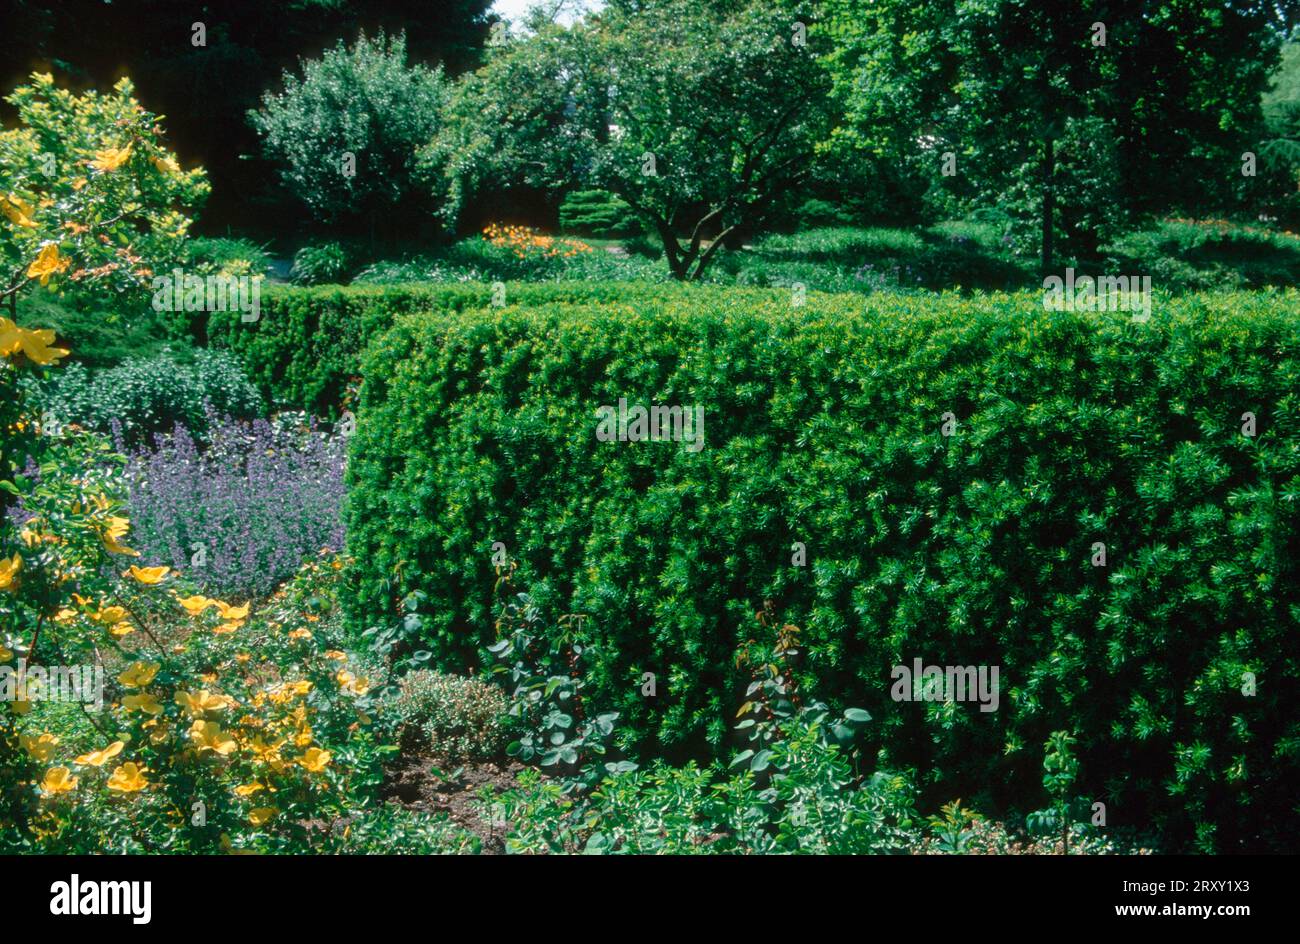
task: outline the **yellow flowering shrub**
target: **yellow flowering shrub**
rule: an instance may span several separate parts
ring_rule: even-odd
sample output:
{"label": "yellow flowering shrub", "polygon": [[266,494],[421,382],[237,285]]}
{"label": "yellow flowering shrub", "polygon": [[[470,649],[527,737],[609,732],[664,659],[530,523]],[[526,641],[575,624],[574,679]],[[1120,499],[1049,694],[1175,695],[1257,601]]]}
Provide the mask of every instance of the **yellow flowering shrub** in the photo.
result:
{"label": "yellow flowering shrub", "polygon": [[[17,374],[39,362],[25,334],[0,359],[0,619],[0,852],[274,852],[347,850],[353,824],[367,852],[406,829],[418,848],[471,847],[472,839],[434,821],[380,808],[377,798],[383,754],[371,715],[383,668],[346,652],[334,593],[342,564],[322,555],[268,601],[222,600],[195,593],[182,573],[142,564],[133,548],[118,477],[121,461],[102,439],[74,428],[57,433],[40,429],[21,395]],[[72,667],[92,673],[96,680],[76,698],[37,686],[34,668]]]}
{"label": "yellow flowering shrub", "polygon": [[13,315],[13,299],[34,284],[54,290],[69,286],[93,286],[117,292],[141,291],[151,284],[152,275],[179,257],[192,218],[187,213],[204,199],[209,189],[203,169],[183,170],[163,142],[162,120],[135,101],[131,81],[122,78],[109,92],[76,94],[58,87],[49,74],[33,74],[29,83],[14,90],[6,99],[17,111],[17,125],[0,133],[0,165],[6,170],[0,185],[0,301],[8,301]]}

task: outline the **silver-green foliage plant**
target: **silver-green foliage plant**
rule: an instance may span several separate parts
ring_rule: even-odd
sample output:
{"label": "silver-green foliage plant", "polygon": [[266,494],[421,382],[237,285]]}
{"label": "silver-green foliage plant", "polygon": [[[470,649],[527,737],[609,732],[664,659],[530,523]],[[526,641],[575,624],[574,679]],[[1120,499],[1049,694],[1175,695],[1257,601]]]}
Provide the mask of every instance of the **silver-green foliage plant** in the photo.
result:
{"label": "silver-green foliage plant", "polygon": [[433,752],[456,761],[486,760],[497,756],[505,746],[509,731],[507,714],[510,705],[503,692],[497,687],[476,678],[420,669],[401,677],[398,693],[394,700],[395,714],[404,731],[425,742]]}
{"label": "silver-green foliage plant", "polygon": [[301,61],[301,77],[286,72],[283,92],[264,95],[261,109],[249,113],[249,120],[262,137],[265,155],[280,164],[283,184],[320,220],[329,221],[345,217],[374,216],[395,206],[412,192],[411,173],[417,148],[426,143],[435,131],[444,95],[442,68],[431,69],[419,64],[407,64],[405,36],[387,37],[382,33],[372,39],[362,34],[350,48],[340,43],[317,59]]}

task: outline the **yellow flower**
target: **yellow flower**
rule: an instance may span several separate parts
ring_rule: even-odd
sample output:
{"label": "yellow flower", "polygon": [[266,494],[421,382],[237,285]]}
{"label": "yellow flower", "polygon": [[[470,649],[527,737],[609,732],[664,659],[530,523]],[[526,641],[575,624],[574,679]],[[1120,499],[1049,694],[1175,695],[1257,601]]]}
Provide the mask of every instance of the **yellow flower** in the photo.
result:
{"label": "yellow flower", "polygon": [[342,691],[357,695],[365,695],[369,689],[369,682],[368,677],[357,677],[347,670],[341,670],[335,675]]}
{"label": "yellow flower", "polygon": [[193,616],[198,616],[208,608],[216,605],[217,602],[205,596],[199,595],[195,595],[187,598],[178,598],[178,602],[184,608]]}
{"label": "yellow flower", "polygon": [[44,732],[38,737],[33,737],[26,735],[20,736],[20,744],[37,762],[44,763],[48,761],[59,741],[58,737]]}
{"label": "yellow flower", "polygon": [[346,653],[336,650],[328,650],[324,653],[326,657],[333,660],[343,662],[347,660],[347,656]]}
{"label": "yellow flower", "polygon": [[278,809],[271,807],[261,807],[251,811],[248,818],[250,823],[255,826],[260,826],[269,821],[272,817],[278,813]]}
{"label": "yellow flower", "polygon": [[0,356],[10,357],[21,353],[38,366],[47,366],[54,363],[69,353],[67,349],[49,347],[55,341],[55,332],[48,330],[29,330],[21,328],[7,318],[0,317]]}
{"label": "yellow flower", "polygon": [[146,693],[123,696],[122,701],[123,708],[139,711],[152,715],[157,715],[162,712],[163,707],[152,694]]}
{"label": "yellow flower", "polygon": [[22,565],[22,558],[16,554],[10,559],[0,558],[0,590],[6,590],[10,589]]}
{"label": "yellow flower", "polygon": [[300,628],[290,632],[287,638],[294,640],[309,640],[313,638],[313,634],[308,629]]}
{"label": "yellow flower", "polygon": [[259,853],[255,850],[238,848],[233,845],[228,834],[222,832],[220,839],[222,850],[224,854],[233,855],[258,855]]}
{"label": "yellow flower", "polygon": [[312,747],[306,751],[299,760],[300,765],[310,772],[316,773],[322,772],[329,764],[332,758],[331,752],[316,747]]}
{"label": "yellow flower", "polygon": [[152,158],[152,162],[156,169],[164,173],[179,173],[181,169],[174,157],[170,156]]}
{"label": "yellow flower", "polygon": [[280,749],[285,742],[283,738],[268,744],[260,735],[255,737],[249,747],[257,759],[265,763],[272,764],[279,762],[280,758]]}
{"label": "yellow flower", "polygon": [[133,564],[123,575],[132,577],[138,582],[145,585],[156,585],[164,579],[170,571],[169,567],[164,566],[148,568],[141,568]]}
{"label": "yellow flower", "polygon": [[30,218],[34,211],[32,207],[20,198],[13,195],[0,195],[0,211],[16,225],[23,228],[36,228],[37,224]]}
{"label": "yellow flower", "polygon": [[148,786],[148,782],[144,776],[147,770],[132,762],[128,762],[123,764],[113,772],[106,785],[110,791],[121,793],[128,793],[141,791]]}
{"label": "yellow flower", "polygon": [[218,712],[224,710],[232,704],[234,700],[226,696],[201,690],[193,694],[182,690],[177,692],[175,698],[176,703],[180,705],[194,718],[201,718],[206,712]]}
{"label": "yellow flower", "polygon": [[227,734],[221,730],[219,723],[208,721],[195,721],[189,731],[189,737],[198,744],[200,751],[210,750],[223,756],[227,756],[235,751],[237,747],[236,742]]}
{"label": "yellow flower", "polygon": [[116,606],[109,606],[99,609],[91,618],[95,621],[108,624],[118,623],[125,619],[128,614],[124,607]]}
{"label": "yellow flower", "polygon": [[223,635],[232,633],[236,631],[244,625],[242,619],[230,622],[224,623],[214,628],[213,633],[217,635]]}
{"label": "yellow flower", "polygon": [[[50,277],[67,269],[70,264],[70,259],[60,256],[57,244],[50,242],[43,247],[37,257],[29,266],[26,273],[28,278],[39,279],[41,286],[48,285]],[[52,332],[43,332],[50,335],[49,341],[53,340]]]}
{"label": "yellow flower", "polygon": [[234,790],[235,794],[241,797],[247,797],[264,789],[263,784],[254,782],[237,786]]}
{"label": "yellow flower", "polygon": [[220,601],[213,601],[218,608],[220,616],[223,620],[236,621],[245,619],[249,615],[250,604],[246,603],[241,606],[232,606]]}
{"label": "yellow flower", "polygon": [[109,552],[134,556],[139,556],[139,553],[121,544],[119,539],[125,536],[130,527],[129,521],[125,518],[118,516],[111,516],[102,538],[104,546]]}
{"label": "yellow flower", "polygon": [[136,661],[116,679],[124,686],[130,688],[141,688],[151,683],[156,676],[160,668],[160,663]]}
{"label": "yellow flower", "polygon": [[106,149],[95,152],[95,159],[89,163],[90,168],[104,172],[111,172],[120,168],[132,155],[134,142],[130,142],[124,148]]}
{"label": "yellow flower", "polygon": [[58,766],[47,771],[40,786],[42,792],[46,797],[70,791],[76,788],[79,778],[71,775],[68,767]]}
{"label": "yellow flower", "polygon": [[82,755],[75,759],[75,764],[101,767],[109,760],[118,755],[124,747],[124,741],[118,740],[103,749]]}

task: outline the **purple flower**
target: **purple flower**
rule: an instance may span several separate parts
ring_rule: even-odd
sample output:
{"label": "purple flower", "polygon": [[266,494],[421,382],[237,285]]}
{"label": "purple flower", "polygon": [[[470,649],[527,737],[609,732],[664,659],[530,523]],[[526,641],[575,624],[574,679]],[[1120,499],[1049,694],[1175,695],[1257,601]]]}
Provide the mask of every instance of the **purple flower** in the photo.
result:
{"label": "purple flower", "polygon": [[248,423],[209,417],[208,445],[204,448],[180,425],[170,436],[155,435],[153,445],[128,452],[127,478],[133,543],[148,564],[163,564],[180,570],[211,594],[266,595],[324,548],[337,551],[343,548],[344,441],[301,414],[282,414],[272,419]]}

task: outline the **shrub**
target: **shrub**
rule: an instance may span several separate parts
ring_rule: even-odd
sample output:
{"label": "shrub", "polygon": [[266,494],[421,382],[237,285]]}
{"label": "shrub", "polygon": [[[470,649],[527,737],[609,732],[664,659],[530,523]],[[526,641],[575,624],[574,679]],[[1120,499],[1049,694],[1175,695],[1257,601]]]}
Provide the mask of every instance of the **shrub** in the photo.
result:
{"label": "shrub", "polygon": [[188,213],[206,197],[209,189],[202,169],[181,170],[174,155],[163,146],[159,119],[135,101],[131,82],[123,77],[108,94],[91,91],[78,95],[58,87],[50,74],[33,74],[29,85],[18,87],[5,99],[17,112],[17,123],[0,132],[0,165],[5,171],[0,200],[0,300],[12,299],[36,284],[54,292],[71,285],[103,295],[116,294],[136,304],[143,300],[153,275],[181,257],[186,232],[192,221]]}
{"label": "shrub", "polygon": [[197,237],[189,240],[186,246],[187,263],[198,274],[223,274],[237,277],[265,275],[270,265],[271,259],[266,247],[246,238]]}
{"label": "shrub", "polygon": [[20,307],[18,320],[21,324],[54,330],[61,343],[72,350],[74,361],[93,370],[117,366],[127,359],[153,357],[170,348],[189,348],[189,340],[183,336],[172,336],[168,319],[149,308],[128,309],[119,298],[94,291],[70,291],[59,296],[49,293],[35,293],[24,300]]}
{"label": "shrub", "polygon": [[[376,805],[381,753],[371,729],[372,697],[363,661],[343,651],[335,596],[337,562],[317,561],[264,607],[201,597],[168,568],[141,568],[130,546],[130,521],[122,515],[120,464],[102,437],[76,430],[53,432],[37,421],[38,408],[16,382],[19,370],[52,364],[68,352],[48,347],[52,335],[19,329],[0,317],[0,427],[13,431],[0,438],[0,662],[7,696],[0,700],[0,851],[50,854],[272,852],[334,851],[337,846],[322,826]],[[102,691],[36,689],[37,668],[99,667],[104,675]],[[97,693],[103,703],[86,704]]]}
{"label": "shrub", "polygon": [[1198,221],[1175,219],[1164,221],[1157,226],[1116,240],[1107,249],[1119,271],[1150,273],[1154,279],[1192,289],[1288,287],[1300,283],[1300,236],[1217,220]]}
{"label": "shrub", "polygon": [[491,671],[504,679],[511,692],[507,710],[520,729],[520,736],[508,746],[508,753],[527,762],[537,760],[548,772],[570,779],[574,787],[589,786],[601,776],[601,769],[592,762],[607,753],[618,716],[617,711],[590,714],[583,696],[587,684],[580,663],[585,647],[568,636],[568,619],[560,618],[558,631],[548,627],[528,594],[522,593],[505,605],[496,625],[501,639],[487,649],[496,661]]}
{"label": "shrub", "polygon": [[[415,192],[412,176],[416,150],[428,143],[436,129],[445,91],[441,68],[433,70],[418,64],[407,65],[405,36],[386,38],[382,33],[373,40],[362,34],[350,49],[340,42],[317,60],[302,61],[302,78],[286,73],[283,92],[265,94],[260,110],[249,113],[253,125],[263,138],[266,155],[281,164],[281,178],[289,190],[319,219],[330,221],[341,217],[374,216],[392,209]],[[343,162],[352,154],[350,173]]]}
{"label": "shrub", "polygon": [[[1157,298],[1155,317],[1043,311],[1041,294],[925,298],[816,296],[792,309],[787,292],[701,290],[611,303],[429,313],[404,318],[369,350],[348,474],[353,626],[389,612],[413,589],[427,594],[433,666],[465,667],[490,639],[493,543],[500,542],[547,610],[582,615],[590,700],[618,713],[630,747],[723,750],[733,698],[746,684],[733,663],[752,613],[768,598],[802,628],[807,656],[796,672],[809,696],[869,710],[882,765],[917,771],[925,795],[1040,807],[1040,746],[1053,730],[1072,731],[1082,772],[1079,793],[1108,799],[1112,819],[1151,824],[1172,848],[1286,847],[1296,825],[1264,819],[1264,810],[1284,807],[1300,761],[1300,723],[1284,708],[1296,695],[1300,456],[1292,446],[1300,429],[1300,339],[1295,292]],[[927,664],[1000,666],[1002,698],[998,711],[892,700],[891,668],[921,657]],[[704,448],[596,440],[597,408],[623,399],[633,404],[704,405]],[[657,678],[658,698],[640,694],[645,672]],[[1244,412],[1255,414],[1257,435],[1242,435]],[[1098,541],[1106,545],[1106,566],[1092,566]]]}
{"label": "shrub", "polygon": [[48,387],[47,410],[61,421],[81,424],[102,432],[118,429],[124,442],[137,444],[181,424],[198,435],[206,435],[209,411],[226,416],[245,418],[257,415],[263,406],[260,395],[244,376],[240,362],[228,352],[199,350],[186,357],[167,351],[151,357],[130,359],[119,366],[92,373],[76,363],[58,374]]}
{"label": "shrub", "polygon": [[481,839],[455,825],[444,815],[432,815],[390,804],[361,811],[346,823],[338,852],[354,855],[421,855],[478,854],[481,850]]}
{"label": "shrub", "polygon": [[[239,312],[211,312],[196,328],[196,338],[240,357],[251,380],[270,402],[323,415],[337,414],[350,382],[360,374],[360,352],[401,315],[419,311],[493,310],[493,287],[486,283],[449,285],[369,285],[304,287],[272,286],[261,297],[261,318],[256,322],[242,322]],[[681,291],[680,286],[572,282],[553,284],[506,284],[504,294],[505,308],[553,301],[563,303],[661,296]]]}
{"label": "shrub", "polygon": [[[505,841],[508,852],[573,851],[625,853],[810,853],[833,854],[898,852],[916,843],[912,791],[905,778],[887,774],[862,775],[855,742],[868,715],[853,708],[836,717],[821,703],[804,704],[791,668],[800,655],[797,626],[776,627],[771,606],[757,614],[764,636],[774,636],[773,644],[749,642],[737,660],[752,676],[736,729],[760,750],[748,749],[734,756],[730,768],[744,767],[743,773],[726,778],[716,766],[701,770],[691,763],[677,770],[660,761],[642,775],[637,764],[625,761],[586,768],[590,795],[573,791],[574,783],[523,776],[519,788],[500,799],[510,827]],[[544,687],[529,683],[523,688],[544,713],[582,717],[576,651]],[[513,629],[504,646],[523,641],[525,649],[540,650],[529,634],[541,628],[526,594],[505,608],[502,622]],[[545,706],[552,693],[568,690],[568,704]],[[574,726],[570,722],[545,726],[563,732]],[[511,676],[534,682],[528,669]]]}
{"label": "shrub", "polygon": [[559,208],[559,224],[564,233],[601,238],[615,238],[635,235],[644,231],[643,223],[627,203],[611,192],[600,190],[578,190],[566,195]]}
{"label": "shrub", "polygon": [[291,273],[291,277],[295,283],[302,285],[314,285],[326,283],[345,283],[353,267],[352,255],[345,246],[335,240],[319,244],[303,246],[295,253]]}
{"label": "shrub", "polygon": [[433,752],[447,757],[453,762],[485,760],[497,757],[505,746],[508,730],[505,720],[510,704],[500,689],[477,678],[439,673],[431,670],[418,670],[401,677],[400,690],[394,702],[394,711],[399,724],[404,728],[418,733]]}
{"label": "shrub", "polygon": [[148,562],[185,570],[192,581],[209,592],[265,595],[323,548],[341,550],[344,448],[343,438],[323,430],[301,415],[282,414],[271,421],[257,420],[250,424],[209,417],[208,444],[202,449],[185,427],[131,452],[127,468],[128,504],[135,525],[137,546]]}

